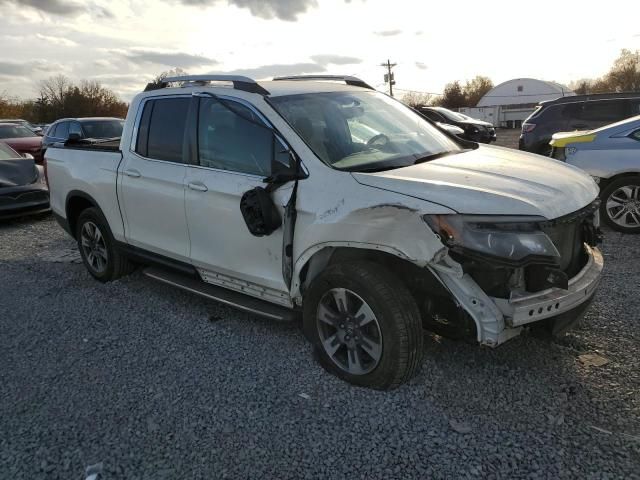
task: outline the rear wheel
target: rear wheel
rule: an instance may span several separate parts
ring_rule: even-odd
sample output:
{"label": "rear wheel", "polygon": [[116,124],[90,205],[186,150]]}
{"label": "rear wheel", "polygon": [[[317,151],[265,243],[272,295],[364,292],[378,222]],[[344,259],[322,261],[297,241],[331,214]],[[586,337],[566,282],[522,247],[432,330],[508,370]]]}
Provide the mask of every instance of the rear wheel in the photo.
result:
{"label": "rear wheel", "polygon": [[93,277],[103,282],[114,280],[133,271],[133,265],[126,257],[116,250],[114,240],[106,220],[98,209],[93,207],[83,210],[78,219],[76,229],[76,237],[81,257],[86,268]]}
{"label": "rear wheel", "polygon": [[304,323],[307,336],[311,340],[320,363],[329,372],[353,384],[383,390],[395,388],[409,380],[419,370],[423,346],[423,334],[419,312],[413,297],[399,279],[380,266],[366,261],[332,265],[315,279],[305,294],[304,305]]}
{"label": "rear wheel", "polygon": [[615,230],[626,233],[640,233],[640,177],[628,176],[617,179],[609,184],[601,193],[602,204],[601,202],[600,215],[605,223]]}

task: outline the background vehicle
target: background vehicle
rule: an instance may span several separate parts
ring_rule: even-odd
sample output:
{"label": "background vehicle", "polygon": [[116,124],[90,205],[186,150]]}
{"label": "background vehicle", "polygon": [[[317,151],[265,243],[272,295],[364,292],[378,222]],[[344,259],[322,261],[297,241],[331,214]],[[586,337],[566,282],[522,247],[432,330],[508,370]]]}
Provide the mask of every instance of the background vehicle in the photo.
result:
{"label": "background vehicle", "polygon": [[602,200],[600,211],[601,218],[613,229],[628,233],[640,233],[640,115],[626,120],[593,130],[578,132],[567,132],[554,134],[550,143],[553,157],[583,169],[598,180],[601,192],[600,196]]}
{"label": "background vehicle", "polygon": [[330,372],[354,384],[381,389],[393,388],[407,381],[421,365],[424,326],[497,347],[531,325],[562,331],[574,323],[588,306],[600,280],[603,259],[597,248],[596,185],[587,174],[558,162],[507,149],[481,145],[446,134],[406,106],[353,77],[296,77],[258,83],[246,77],[208,75],[167,79],[159,86],[154,84],[133,99],[120,142],[54,144],[46,152],[52,207],[60,224],[75,237],[86,268],[97,280],[110,281],[131,271],[131,259],[150,266],[143,271],[152,278],[269,318],[288,318],[301,312],[305,334],[313,344],[321,364]]}
{"label": "background vehicle", "polygon": [[43,148],[44,150],[54,143],[60,142],[64,142],[69,139],[69,134],[75,134],[77,139],[102,139],[119,138],[122,134],[124,120],[110,117],[88,117],[86,118],[67,118],[58,120],[50,125],[47,129],[43,139]]}
{"label": "background vehicle", "polygon": [[18,124],[24,126],[33,132],[39,135],[43,134],[42,133],[42,129],[40,126],[32,124],[32,123],[26,120],[22,119],[0,119],[0,123],[11,123]]}
{"label": "background vehicle", "polygon": [[0,142],[0,220],[12,217],[45,212],[50,210],[49,205],[49,196],[42,166],[36,166],[33,158],[25,158],[6,144]]}
{"label": "background vehicle", "polygon": [[541,102],[536,109],[523,123],[519,142],[519,149],[548,156],[551,150],[549,143],[554,133],[565,131],[593,129],[640,114],[640,92],[635,93],[627,93],[599,94],[563,97],[552,101]]}
{"label": "background vehicle", "polygon": [[456,126],[464,130],[463,138],[476,142],[483,143],[490,143],[496,140],[496,131],[493,125],[485,121],[474,119],[463,114],[441,107],[420,107],[418,111],[432,121]]}
{"label": "background vehicle", "polygon": [[0,142],[4,142],[16,151],[21,154],[27,153],[33,156],[37,163],[42,163],[43,158],[42,151],[42,137],[36,134],[31,130],[19,124],[9,123],[0,123]]}

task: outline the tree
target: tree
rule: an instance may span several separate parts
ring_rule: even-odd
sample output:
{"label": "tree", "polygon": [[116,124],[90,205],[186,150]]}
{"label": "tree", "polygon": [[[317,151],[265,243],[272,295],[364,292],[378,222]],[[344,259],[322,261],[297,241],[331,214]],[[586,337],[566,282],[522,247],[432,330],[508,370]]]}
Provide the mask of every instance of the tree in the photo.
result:
{"label": "tree", "polygon": [[611,91],[619,92],[636,91],[640,91],[640,50],[633,51],[626,49],[622,49],[620,56],[615,61],[611,69],[605,78]]}
{"label": "tree", "polygon": [[494,85],[491,79],[485,76],[478,76],[469,81],[467,81],[463,89],[463,92],[465,99],[466,106],[471,107],[475,107],[483,96],[494,87]]}
{"label": "tree", "polygon": [[184,76],[189,75],[186,71],[179,67],[175,68],[167,71],[165,71],[159,74],[150,82],[149,81],[148,87],[152,87],[159,88],[164,82],[165,78],[171,77]]}
{"label": "tree", "polygon": [[437,99],[435,103],[440,106],[451,109],[457,109],[466,106],[466,99],[462,88],[459,81],[455,81],[447,84],[444,89],[443,95]]}
{"label": "tree", "polygon": [[402,96],[401,101],[410,107],[415,108],[428,105],[432,98],[432,94],[409,91]]}

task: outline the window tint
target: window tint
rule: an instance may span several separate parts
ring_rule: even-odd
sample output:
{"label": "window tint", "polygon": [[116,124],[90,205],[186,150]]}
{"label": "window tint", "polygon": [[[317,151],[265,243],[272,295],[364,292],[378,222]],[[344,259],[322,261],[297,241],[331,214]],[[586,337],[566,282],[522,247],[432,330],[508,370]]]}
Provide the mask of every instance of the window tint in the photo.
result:
{"label": "window tint", "polygon": [[429,110],[422,110],[421,113],[423,114],[429,119],[435,122],[443,122],[445,121],[443,117],[439,114],[433,111]]}
{"label": "window tint", "polygon": [[200,165],[213,168],[263,176],[268,176],[271,172],[271,162],[273,150],[273,136],[270,129],[266,128],[261,120],[248,108],[236,102],[224,101],[224,104],[214,99],[200,99],[198,130],[198,148]]}
{"label": "window tint", "polygon": [[614,121],[619,120],[625,117],[626,101],[594,101],[592,102],[586,102],[579,117],[583,120],[603,122]]}
{"label": "window tint", "polygon": [[77,122],[71,122],[69,128],[69,134],[70,134],[74,133],[80,135],[82,138],[82,130],[80,124]]}
{"label": "window tint", "polygon": [[[150,158],[175,162],[182,162],[183,145],[185,128],[190,98],[168,98],[164,99],[156,99],[146,103],[143,115],[143,121],[147,110],[150,109],[146,138],[145,156]],[[141,151],[135,149],[142,155]]]}
{"label": "window tint", "polygon": [[633,100],[631,103],[632,110],[631,115],[632,116],[640,115],[640,100]]}
{"label": "window tint", "polygon": [[65,141],[68,137],[69,131],[69,122],[62,122],[57,126],[56,131],[56,138],[64,139]]}

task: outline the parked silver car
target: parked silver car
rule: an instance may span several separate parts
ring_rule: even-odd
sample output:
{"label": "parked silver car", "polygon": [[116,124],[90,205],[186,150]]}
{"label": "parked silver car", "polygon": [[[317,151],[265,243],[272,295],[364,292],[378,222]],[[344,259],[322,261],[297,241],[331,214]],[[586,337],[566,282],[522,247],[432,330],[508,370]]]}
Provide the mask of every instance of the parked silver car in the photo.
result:
{"label": "parked silver car", "polygon": [[590,131],[566,132],[554,134],[550,143],[553,157],[585,170],[599,182],[602,202],[600,209],[601,218],[615,230],[628,233],[640,233],[640,115]]}

